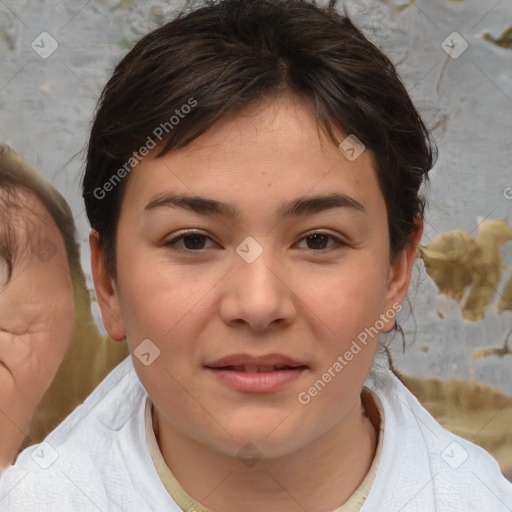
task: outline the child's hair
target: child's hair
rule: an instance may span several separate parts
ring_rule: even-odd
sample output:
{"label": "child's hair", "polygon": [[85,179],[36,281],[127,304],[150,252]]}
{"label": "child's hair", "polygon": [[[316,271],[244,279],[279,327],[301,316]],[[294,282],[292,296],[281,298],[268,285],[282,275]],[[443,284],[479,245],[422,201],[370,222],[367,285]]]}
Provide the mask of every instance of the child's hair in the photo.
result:
{"label": "child's hair", "polygon": [[297,0],[207,0],[203,6],[187,13],[185,9],[173,20],[143,37],[116,67],[100,98],[90,136],[82,190],[90,226],[98,231],[106,267],[112,275],[116,275],[115,252],[116,230],[123,193],[131,168],[149,146],[161,141],[159,157],[176,148],[183,148],[225,116],[235,114],[239,109],[272,96],[289,94],[303,101],[335,144],[340,145],[332,130],[331,123],[347,134],[355,134],[376,157],[378,180],[386,202],[389,220],[390,260],[394,260],[409,240],[417,225],[418,216],[423,217],[424,201],[418,192],[436,158],[435,144],[408,95],[391,61],[354,26],[347,13],[338,14],[333,0],[325,7]]}
{"label": "child's hair", "polygon": [[[75,226],[73,216],[65,199],[48,180],[25,162],[18,153],[6,144],[0,144],[0,261],[6,268],[6,272],[0,284],[0,288],[8,284],[11,280],[15,264],[21,262],[23,258],[31,250],[30,243],[35,245],[37,241],[30,236],[33,231],[33,220],[30,216],[36,213],[29,211],[20,196],[20,192],[28,192],[34,194],[43,205],[55,223],[63,238],[66,250],[69,267],[72,272],[80,266],[79,250],[75,236]],[[24,226],[25,232],[23,237],[16,236],[15,229],[15,223],[20,223]]]}

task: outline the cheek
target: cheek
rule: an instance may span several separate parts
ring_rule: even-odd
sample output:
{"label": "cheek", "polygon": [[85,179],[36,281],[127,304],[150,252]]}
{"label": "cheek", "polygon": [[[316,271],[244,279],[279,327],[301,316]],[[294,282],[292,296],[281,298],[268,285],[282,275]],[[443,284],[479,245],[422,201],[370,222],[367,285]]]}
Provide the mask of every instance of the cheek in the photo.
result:
{"label": "cheek", "polygon": [[75,322],[75,314],[74,293],[72,279],[68,269],[59,265],[52,268],[48,268],[43,279],[35,291],[36,299],[40,301],[48,311],[46,317],[48,321],[48,327],[59,333],[60,338],[69,338],[72,334]]}
{"label": "cheek", "polygon": [[153,339],[161,348],[169,346],[169,340],[179,338],[178,334],[190,325],[190,318],[201,316],[208,299],[208,292],[216,281],[209,278],[210,274],[205,271],[205,267],[196,270],[192,266],[178,265],[141,253],[139,257],[134,253],[117,264],[118,280],[120,289],[122,313],[127,333],[128,342],[133,347],[145,338]]}
{"label": "cheek", "polygon": [[[308,281],[303,283],[302,292],[309,300],[308,306],[315,314],[309,313],[309,318],[316,322],[318,329],[315,334],[318,358],[312,376],[301,389],[301,397],[310,401],[312,406],[320,411],[331,411],[326,416],[326,422],[341,417],[354,398],[354,390],[360,389],[372,365],[378,347],[379,331],[377,323],[383,307],[386,284],[387,268],[384,263],[371,255],[360,254],[357,259],[334,271],[322,280],[315,278],[316,287],[308,287]],[[335,411],[332,406],[333,402],[340,405]]]}
{"label": "cheek", "polygon": [[333,331],[345,339],[351,336],[357,335],[360,330],[374,323],[382,311],[386,289],[387,273],[387,264],[369,252],[355,253],[350,259],[337,266],[333,266],[328,270],[320,270],[315,274],[309,273],[301,279],[296,281],[298,294],[313,312]]}

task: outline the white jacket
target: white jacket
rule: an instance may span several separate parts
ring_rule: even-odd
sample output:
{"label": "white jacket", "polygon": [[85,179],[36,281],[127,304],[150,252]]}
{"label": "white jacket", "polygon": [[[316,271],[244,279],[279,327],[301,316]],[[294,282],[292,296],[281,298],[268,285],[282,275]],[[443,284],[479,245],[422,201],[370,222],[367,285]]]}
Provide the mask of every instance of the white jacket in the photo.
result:
{"label": "white jacket", "polygon": [[[76,409],[40,444],[26,448],[0,478],[0,512],[109,512],[182,511],[169,495],[157,474],[146,443],[144,410],[147,394],[136,375],[131,358],[127,357],[110,373],[81,406]],[[381,459],[369,494],[360,512],[512,512],[512,483],[504,478],[496,461],[484,449],[451,433],[439,425],[402,383],[387,369],[372,369],[365,384],[380,397],[384,410],[384,435]]]}

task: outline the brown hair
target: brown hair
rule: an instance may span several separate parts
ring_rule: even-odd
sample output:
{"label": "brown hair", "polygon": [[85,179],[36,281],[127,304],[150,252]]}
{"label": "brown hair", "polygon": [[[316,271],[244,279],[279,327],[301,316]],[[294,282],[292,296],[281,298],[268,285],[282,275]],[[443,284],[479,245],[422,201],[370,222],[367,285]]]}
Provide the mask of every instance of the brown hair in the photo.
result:
{"label": "brown hair", "polygon": [[[27,206],[23,204],[19,195],[19,191],[27,191],[34,194],[41,202],[52,218],[62,235],[66,249],[68,262],[72,275],[80,268],[79,248],[75,238],[75,226],[72,213],[65,199],[46,178],[25,162],[20,155],[9,146],[0,143],[0,257],[5,263],[7,270],[7,279],[0,286],[7,284],[11,279],[15,262],[20,260],[29,248],[23,246],[23,241],[16,238],[13,223],[19,221],[21,212],[27,212]],[[30,243],[30,236],[28,236],[24,244]]]}
{"label": "brown hair", "polygon": [[[160,126],[167,127],[158,157],[175,148],[183,148],[224,117],[249,104],[276,94],[291,94],[303,101],[335,144],[339,144],[332,130],[332,124],[349,134],[354,134],[375,154],[378,178],[387,206],[389,225],[391,262],[399,254],[417,226],[417,215],[423,217],[424,201],[419,195],[419,190],[435,160],[435,145],[406,91],[391,61],[355,27],[346,12],[342,15],[335,10],[336,0],[323,7],[299,0],[206,0],[203,6],[187,13],[185,8],[171,21],[143,37],[117,66],[101,94],[90,136],[82,191],[90,226],[98,231],[107,270],[115,276],[115,249],[116,229],[124,190],[130,169],[126,164]],[[196,106],[174,126],[169,122],[181,106],[189,104],[192,98]]]}

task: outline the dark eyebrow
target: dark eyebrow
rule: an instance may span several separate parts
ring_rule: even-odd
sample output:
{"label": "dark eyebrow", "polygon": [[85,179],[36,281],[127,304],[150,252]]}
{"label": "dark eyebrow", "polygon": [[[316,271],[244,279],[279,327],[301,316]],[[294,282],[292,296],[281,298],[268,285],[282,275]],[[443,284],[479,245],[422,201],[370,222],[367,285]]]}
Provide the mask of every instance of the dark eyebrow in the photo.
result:
{"label": "dark eyebrow", "polygon": [[[151,211],[161,207],[178,207],[203,215],[218,215],[231,219],[235,219],[239,217],[239,213],[235,205],[231,203],[226,203],[204,197],[166,194],[155,198],[148,203],[145,208],[146,211]],[[336,208],[349,208],[363,212],[367,212],[363,205],[354,199],[342,193],[330,193],[332,194],[297,198],[284,204],[276,213],[278,219],[291,216],[299,216],[313,214],[329,209]]]}

